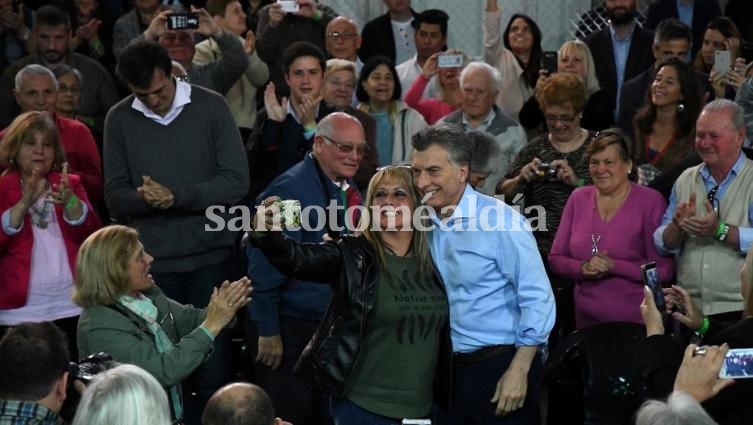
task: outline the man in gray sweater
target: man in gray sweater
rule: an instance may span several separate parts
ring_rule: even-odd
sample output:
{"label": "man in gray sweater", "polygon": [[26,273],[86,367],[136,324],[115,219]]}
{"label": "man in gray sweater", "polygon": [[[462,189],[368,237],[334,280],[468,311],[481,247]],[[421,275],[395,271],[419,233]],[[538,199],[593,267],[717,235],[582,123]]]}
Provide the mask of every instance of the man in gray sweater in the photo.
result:
{"label": "man in gray sweater", "polygon": [[[138,229],[144,247],[155,259],[150,271],[154,279],[168,297],[182,303],[202,307],[207,305],[215,286],[232,277],[231,251],[240,234],[225,227],[219,231],[207,231],[218,226],[206,216],[207,207],[220,206],[226,211],[247,193],[249,177],[244,148],[228,105],[221,95],[198,86],[179,81],[171,76],[172,64],[167,50],[158,43],[143,41],[128,46],[121,55],[118,67],[120,73],[133,93],[114,106],[108,114],[105,123],[104,147],[105,199],[113,217]],[[225,383],[222,343],[215,341],[215,350],[203,367],[208,374],[195,389],[201,400],[185,404],[197,407],[199,416],[204,404],[214,391]],[[230,214],[219,214],[228,222]]]}

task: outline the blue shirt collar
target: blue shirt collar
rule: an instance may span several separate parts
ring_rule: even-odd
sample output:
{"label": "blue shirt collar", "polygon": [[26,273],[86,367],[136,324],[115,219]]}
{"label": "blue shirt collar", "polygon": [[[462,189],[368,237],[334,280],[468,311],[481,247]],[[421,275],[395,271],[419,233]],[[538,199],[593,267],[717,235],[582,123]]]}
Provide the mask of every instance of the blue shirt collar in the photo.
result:
{"label": "blue shirt collar", "polygon": [[712,183],[720,185],[737,175],[743,167],[745,159],[745,155],[741,152],[740,152],[739,156],[733,166],[729,173],[725,176],[724,181],[720,182],[716,182],[713,178],[710,171],[709,167],[705,164],[702,165],[699,171],[703,179]]}

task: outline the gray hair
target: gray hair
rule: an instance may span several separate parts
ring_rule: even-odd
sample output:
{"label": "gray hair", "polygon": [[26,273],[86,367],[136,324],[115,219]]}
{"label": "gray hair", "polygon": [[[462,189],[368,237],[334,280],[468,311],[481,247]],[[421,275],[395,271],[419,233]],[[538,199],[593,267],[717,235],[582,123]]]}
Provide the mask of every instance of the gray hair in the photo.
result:
{"label": "gray hair", "polygon": [[332,73],[342,71],[347,71],[353,74],[356,78],[358,77],[357,68],[355,63],[344,59],[333,58],[326,60],[326,67],[324,73],[325,78],[329,77]]}
{"label": "gray hair", "polygon": [[704,106],[702,112],[729,112],[732,123],[735,129],[739,129],[745,126],[743,107],[731,100],[721,98],[723,99],[717,99],[710,102]]}
{"label": "gray hair", "polygon": [[466,133],[465,136],[467,143],[471,145],[473,149],[471,164],[471,168],[474,172],[488,174],[492,172],[491,160],[498,157],[499,149],[495,138],[488,133],[482,131],[474,130]]}
{"label": "gray hair", "polygon": [[49,69],[41,65],[35,64],[29,64],[21,69],[16,73],[14,82],[15,86],[15,90],[20,90],[23,83],[23,79],[26,77],[37,76],[46,76],[50,78],[53,84],[55,90],[57,91],[58,87],[57,80],[53,72]]}
{"label": "gray hair", "polygon": [[73,74],[79,84],[83,84],[83,77],[79,70],[75,68],[65,64],[60,64],[62,65],[55,66],[52,71],[57,80],[59,78],[65,75],[69,74]]}
{"label": "gray hair", "polygon": [[669,397],[666,403],[661,401],[651,400],[644,403],[641,407],[636,416],[636,425],[718,425],[704,410],[698,402],[689,395],[681,391],[674,391]]}
{"label": "gray hair", "polygon": [[418,151],[424,151],[435,144],[448,151],[448,158],[451,164],[459,167],[467,164],[469,171],[469,177],[472,163],[473,153],[473,145],[467,141],[464,133],[460,127],[448,124],[440,124],[425,128],[412,136],[412,148]]}
{"label": "gray hair", "polygon": [[168,400],[165,390],[154,377],[140,367],[134,365],[124,364],[98,374],[84,392],[71,425],[170,425],[171,421]]}
{"label": "gray hair", "polygon": [[500,72],[495,68],[484,62],[474,61],[467,64],[463,70],[460,75],[460,84],[462,88],[466,78],[468,74],[477,70],[482,70],[487,73],[487,74],[492,81],[492,90],[498,93],[502,87],[502,78]]}

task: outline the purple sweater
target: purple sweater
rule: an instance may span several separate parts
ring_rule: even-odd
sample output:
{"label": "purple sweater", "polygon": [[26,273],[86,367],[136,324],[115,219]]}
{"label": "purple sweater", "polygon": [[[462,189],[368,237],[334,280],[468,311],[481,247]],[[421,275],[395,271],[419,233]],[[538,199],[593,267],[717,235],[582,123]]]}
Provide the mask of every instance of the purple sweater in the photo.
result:
{"label": "purple sweater", "polygon": [[[639,307],[643,299],[643,283],[641,265],[652,261],[656,262],[661,280],[666,284],[673,274],[674,260],[669,257],[660,257],[653,243],[652,234],[659,225],[667,204],[661,194],[651,189],[631,183],[631,191],[619,210],[609,222],[604,222],[600,217],[596,208],[596,186],[587,186],[575,190],[568,199],[549,257],[550,266],[555,274],[575,281],[575,305],[576,325],[578,329],[605,322],[622,321],[642,323]],[[607,252],[615,266],[605,278],[595,281],[584,280],[581,271],[582,263],[591,259],[592,234],[602,235],[598,242],[599,252]]]}

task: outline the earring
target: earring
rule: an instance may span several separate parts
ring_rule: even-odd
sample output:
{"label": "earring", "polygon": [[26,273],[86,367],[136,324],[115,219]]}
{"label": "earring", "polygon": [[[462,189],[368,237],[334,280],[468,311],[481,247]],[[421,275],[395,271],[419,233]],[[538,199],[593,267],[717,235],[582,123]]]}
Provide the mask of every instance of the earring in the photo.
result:
{"label": "earring", "polygon": [[685,111],[685,105],[683,103],[679,103],[677,106],[677,111],[681,113]]}

